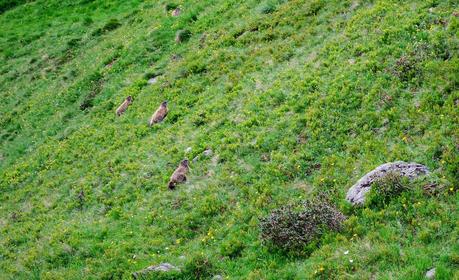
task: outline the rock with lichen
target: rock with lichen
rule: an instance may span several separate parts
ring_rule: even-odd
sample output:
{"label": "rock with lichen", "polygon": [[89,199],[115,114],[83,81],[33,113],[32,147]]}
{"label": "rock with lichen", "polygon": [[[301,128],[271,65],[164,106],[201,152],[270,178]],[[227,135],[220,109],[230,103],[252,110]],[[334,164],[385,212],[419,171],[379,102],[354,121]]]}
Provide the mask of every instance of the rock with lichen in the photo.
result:
{"label": "rock with lichen", "polygon": [[150,266],[144,269],[133,273],[132,275],[134,279],[141,279],[141,278],[146,276],[153,272],[164,272],[175,271],[179,271],[181,270],[177,267],[169,263],[160,263],[162,264]]}
{"label": "rock with lichen", "polygon": [[410,163],[400,161],[389,163],[387,163],[379,166],[375,169],[368,173],[364,176],[355,184],[349,189],[347,193],[346,200],[355,205],[364,204],[366,194],[370,191],[372,186],[374,182],[384,177],[389,173],[395,173],[400,174],[400,176],[406,177],[410,179],[413,179],[419,176],[428,174],[429,172],[426,166],[416,163]]}

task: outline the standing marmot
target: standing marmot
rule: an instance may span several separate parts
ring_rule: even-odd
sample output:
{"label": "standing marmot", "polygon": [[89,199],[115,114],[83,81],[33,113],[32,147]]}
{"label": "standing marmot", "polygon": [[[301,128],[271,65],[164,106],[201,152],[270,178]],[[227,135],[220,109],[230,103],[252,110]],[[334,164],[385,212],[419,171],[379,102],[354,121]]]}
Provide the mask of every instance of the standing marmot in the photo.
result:
{"label": "standing marmot", "polygon": [[169,189],[174,189],[176,185],[176,184],[186,182],[186,175],[189,169],[189,162],[187,159],[183,159],[180,164],[171,176],[168,185]]}
{"label": "standing marmot", "polygon": [[161,104],[158,108],[154,113],[151,118],[149,122],[149,126],[152,126],[153,124],[161,122],[167,116],[168,110],[167,105],[167,101],[165,101],[161,103]]}
{"label": "standing marmot", "polygon": [[118,107],[116,111],[116,115],[119,116],[123,114],[131,103],[132,103],[132,96],[128,96],[122,104]]}

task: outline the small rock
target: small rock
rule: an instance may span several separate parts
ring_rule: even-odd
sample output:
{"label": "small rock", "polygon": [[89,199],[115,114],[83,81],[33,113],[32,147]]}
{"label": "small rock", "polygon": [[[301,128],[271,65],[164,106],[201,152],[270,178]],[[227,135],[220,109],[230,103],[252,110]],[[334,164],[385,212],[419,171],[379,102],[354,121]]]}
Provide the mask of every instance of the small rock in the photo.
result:
{"label": "small rock", "polygon": [[192,162],[194,163],[198,161],[199,160],[199,156],[197,156],[193,158]]}
{"label": "small rock", "polygon": [[435,279],[435,276],[436,270],[437,269],[433,268],[429,270],[428,270],[425,275],[426,278],[429,279]]}
{"label": "small rock", "polygon": [[216,156],[212,157],[211,162],[213,166],[216,166],[218,164],[219,160],[219,156],[218,155],[214,155]]}
{"label": "small rock", "polygon": [[163,272],[167,272],[172,270],[179,271],[180,271],[180,269],[171,264],[167,263],[161,263],[161,264],[154,266],[150,266],[144,269],[133,273],[132,275],[134,279],[145,276],[152,272],[156,271]]}
{"label": "small rock", "polygon": [[156,76],[151,78],[146,82],[149,84],[155,84],[157,82],[158,78],[158,76]]}
{"label": "small rock", "polygon": [[353,1],[355,2],[352,2],[350,9],[353,10],[354,10],[361,4],[357,1]]}
{"label": "small rock", "polygon": [[208,157],[213,155],[213,151],[210,149],[206,149],[203,153],[204,156]]}
{"label": "small rock", "polygon": [[223,277],[220,275],[216,275],[211,279],[214,280],[223,280]]}
{"label": "small rock", "polygon": [[444,187],[443,186],[436,183],[430,183],[423,186],[423,192],[428,195],[435,195],[441,192]]}
{"label": "small rock", "polygon": [[185,149],[185,153],[190,153],[192,151],[192,147],[188,147]]}
{"label": "small rock", "polygon": [[265,162],[268,162],[270,159],[270,155],[266,153],[263,153],[261,156],[261,160]]}
{"label": "small rock", "polygon": [[182,56],[178,54],[174,54],[171,56],[171,60],[174,61],[176,61],[181,60]]}
{"label": "small rock", "polygon": [[204,33],[200,36],[199,43],[200,47],[203,47],[207,38],[207,34],[205,33]]}
{"label": "small rock", "polygon": [[347,200],[354,205],[364,203],[366,193],[370,191],[372,184],[377,180],[383,177],[390,172],[397,172],[402,176],[410,178],[408,179],[413,179],[421,175],[425,175],[429,173],[429,172],[426,166],[416,163],[408,163],[399,161],[381,165],[372,171],[368,173],[363,177],[354,185],[349,189],[347,193],[346,200]]}
{"label": "small rock", "polygon": [[106,68],[110,68],[114,65],[115,61],[114,59],[113,61],[112,61],[105,65]]}
{"label": "small rock", "polygon": [[356,61],[355,60],[354,58],[350,58],[348,61],[350,65],[354,65]]}
{"label": "small rock", "polygon": [[179,8],[175,8],[177,9],[174,9],[171,13],[172,16],[176,17],[180,15],[181,13],[181,9]]}
{"label": "small rock", "polygon": [[62,246],[63,251],[66,253],[71,254],[74,250],[69,244],[65,243],[63,243]]}
{"label": "small rock", "polygon": [[187,258],[183,255],[182,255],[178,257],[180,258],[179,259],[183,260],[183,259]]}
{"label": "small rock", "polygon": [[214,176],[215,172],[213,170],[209,170],[206,174],[207,177],[211,177]]}

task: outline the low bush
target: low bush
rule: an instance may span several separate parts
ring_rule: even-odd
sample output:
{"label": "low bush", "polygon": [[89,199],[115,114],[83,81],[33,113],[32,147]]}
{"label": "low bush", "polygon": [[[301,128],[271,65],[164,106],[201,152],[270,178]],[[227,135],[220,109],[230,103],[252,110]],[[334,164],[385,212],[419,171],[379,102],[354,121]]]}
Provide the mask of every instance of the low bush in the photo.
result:
{"label": "low bush", "polygon": [[168,12],[177,8],[178,6],[178,4],[174,3],[167,3],[165,6],[165,11]]}
{"label": "low bush", "polygon": [[324,198],[313,198],[315,199],[306,200],[296,204],[292,204],[275,210],[268,216],[261,220],[260,226],[261,230],[261,237],[264,242],[275,246],[283,250],[297,250],[302,249],[311,243],[317,242],[323,234],[329,231],[339,231],[345,218],[345,216]]}
{"label": "low bush", "polygon": [[212,276],[214,271],[214,267],[211,261],[208,257],[203,255],[195,254],[184,266],[183,278],[188,279],[208,279]]}
{"label": "low bush", "polygon": [[186,30],[181,30],[177,31],[175,40],[176,42],[177,43],[181,43],[186,41],[190,39],[191,35],[192,35],[190,31],[185,29]]}
{"label": "low bush", "polygon": [[412,189],[409,179],[403,176],[396,172],[390,172],[385,176],[374,182],[372,188],[368,194],[366,203],[368,207],[373,207],[378,208],[383,207],[389,203],[392,199],[399,196],[402,192],[407,191]]}
{"label": "low bush", "polygon": [[118,28],[122,25],[118,20],[113,18],[114,19],[110,19],[103,27],[99,28],[92,32],[92,35],[95,36],[100,36],[104,34],[114,30]]}

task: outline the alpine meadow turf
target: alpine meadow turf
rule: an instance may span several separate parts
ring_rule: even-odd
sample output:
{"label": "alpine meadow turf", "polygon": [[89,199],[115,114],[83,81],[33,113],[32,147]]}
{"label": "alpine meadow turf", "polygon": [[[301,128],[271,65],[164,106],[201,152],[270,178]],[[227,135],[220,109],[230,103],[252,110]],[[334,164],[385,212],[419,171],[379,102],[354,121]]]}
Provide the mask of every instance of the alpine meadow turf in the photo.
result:
{"label": "alpine meadow turf", "polygon": [[[452,0],[371,1],[359,0],[252,0],[152,1],[130,0],[0,0],[0,279],[130,279],[132,273],[167,261],[181,270],[148,274],[148,279],[210,279],[218,274],[227,279],[422,279],[428,269],[436,268],[436,279],[459,279],[459,36],[459,4]],[[303,251],[284,251],[263,241],[259,223],[276,209],[322,195],[346,216],[341,231],[326,231]],[[361,177],[380,164],[400,160],[425,164],[432,173],[426,178],[383,182],[384,200],[371,192],[371,203],[355,208],[345,202],[346,191]],[[167,184],[172,173],[185,157],[191,161],[186,182],[169,191]],[[167,99],[169,113],[163,121],[149,128],[148,121],[160,104]],[[114,113],[127,96],[132,96],[132,103],[120,118]],[[181,7],[179,16],[171,16],[174,8]]]}

